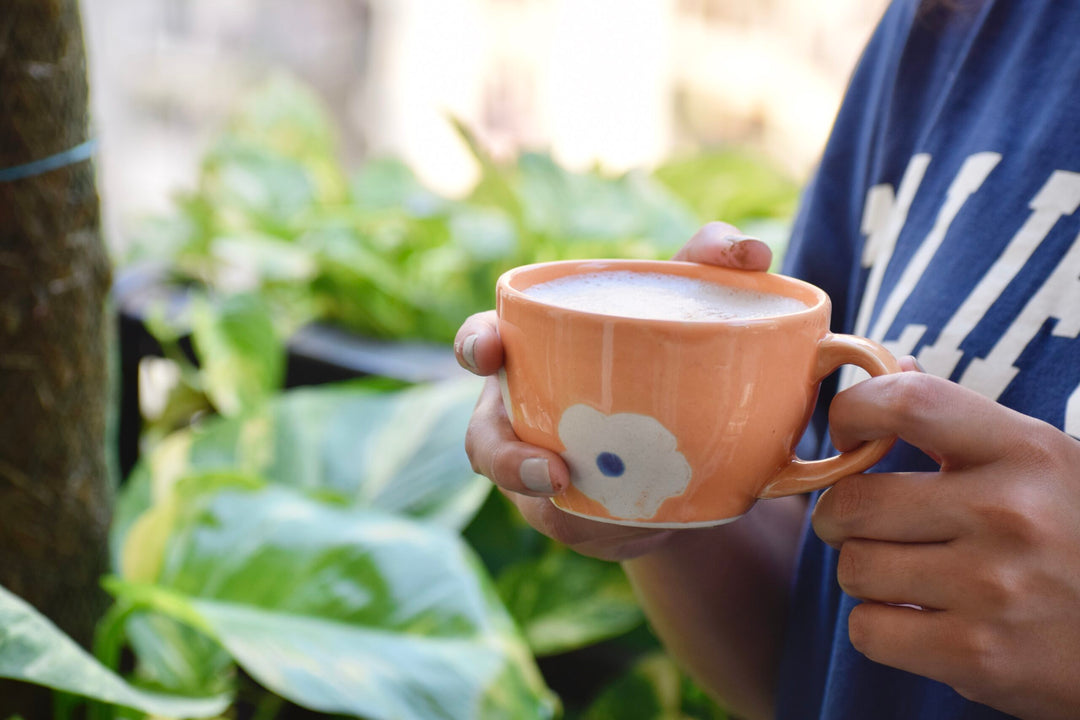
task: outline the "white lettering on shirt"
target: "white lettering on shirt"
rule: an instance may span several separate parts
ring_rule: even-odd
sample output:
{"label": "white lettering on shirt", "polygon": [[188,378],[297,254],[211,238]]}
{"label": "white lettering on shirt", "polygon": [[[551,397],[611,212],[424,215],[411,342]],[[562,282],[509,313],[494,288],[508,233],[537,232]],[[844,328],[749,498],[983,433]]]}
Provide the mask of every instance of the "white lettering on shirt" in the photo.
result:
{"label": "white lettering on shirt", "polygon": [[1052,273],[1030,299],[1008,329],[999,339],[985,359],[975,358],[961,377],[960,383],[992,399],[997,399],[1020,370],[1014,364],[1028,344],[1039,332],[1047,321],[1055,319],[1051,332],[1055,337],[1076,338],[1080,333],[1080,236],[1078,236]]}
{"label": "white lettering on shirt", "polygon": [[[896,356],[910,353],[927,328],[921,325],[906,326],[897,340],[883,342],[884,336],[893,323],[900,309],[912,292],[942,243],[949,228],[968,198],[977,191],[1002,158],[999,153],[985,152],[975,154],[967,158],[947,191],[946,198],[933,227],[921,244],[890,293],[870,332],[865,332],[880,286],[880,282],[913,198],[908,198],[899,227],[887,226],[890,233],[887,257],[876,257],[862,302],[856,324],[856,333],[881,342]],[[848,365],[841,373],[840,388],[845,388],[866,377],[866,373]],[[905,182],[916,160],[921,158],[923,173],[930,159],[926,154],[914,156],[905,177]],[[870,284],[877,272],[876,287]]]}
{"label": "white lettering on shirt", "polygon": [[[854,331],[856,335],[865,335],[881,285],[885,270],[891,259],[898,238],[905,223],[915,196],[931,160],[931,155],[923,153],[912,156],[901,181],[898,195],[894,195],[892,185],[882,184],[872,187],[867,195],[860,231],[868,237],[861,257],[861,266],[871,268],[863,293]],[[840,389],[868,376],[862,369],[848,365],[841,368]]]}
{"label": "white lettering on shirt", "polygon": [[1010,241],[1008,246],[946,325],[934,343],[923,348],[917,357],[927,372],[946,378],[952,375],[963,356],[959,346],[1015,277],[1060,218],[1073,214],[1080,205],[1080,173],[1056,170],[1028,205],[1033,212]]}

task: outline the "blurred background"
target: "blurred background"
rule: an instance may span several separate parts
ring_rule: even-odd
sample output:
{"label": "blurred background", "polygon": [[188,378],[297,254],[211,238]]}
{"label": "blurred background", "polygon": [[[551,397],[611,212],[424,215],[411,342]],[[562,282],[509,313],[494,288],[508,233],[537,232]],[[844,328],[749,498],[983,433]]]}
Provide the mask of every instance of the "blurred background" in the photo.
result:
{"label": "blurred background", "polygon": [[[56,490],[55,507],[16,487],[12,517],[33,506],[48,527],[93,527],[92,541],[65,544],[98,559],[70,583],[88,594],[106,586],[111,610],[80,625],[97,658],[79,654],[68,636],[0,589],[0,611],[32,628],[39,659],[31,663],[0,635],[0,673],[54,690],[56,720],[212,717],[221,720],[306,720],[324,717],[375,720],[731,720],[673,662],[651,632],[620,566],[572,553],[532,529],[488,480],[473,473],[462,442],[481,385],[454,361],[450,344],[463,318],[493,306],[495,281],[505,269],[530,262],[587,257],[670,257],[703,222],[721,218],[763,238],[780,258],[799,194],[821,149],[855,60],[886,2],[879,0],[86,0],[22,0],[11,15],[0,9],[0,33],[25,32],[0,50],[25,89],[59,69],[78,77],[60,87],[82,88],[75,9],[82,6],[105,241],[112,261],[111,303],[71,296],[72,316],[85,311],[97,325],[39,321],[38,306],[23,302],[32,321],[6,325],[48,331],[51,354],[19,356],[15,369],[44,367],[46,360],[86,359],[55,374],[103,406],[111,376],[108,430],[61,409],[36,425],[40,440],[25,442],[27,471],[43,485],[69,475],[41,471],[41,457],[71,458],[83,484],[86,466],[68,438],[85,436],[97,455],[100,513],[83,502],[84,491]],[[23,225],[1,222],[24,253],[64,259],[55,278],[20,272],[50,298],[87,270],[90,231],[37,238],[46,198],[49,218],[96,218],[96,197],[83,191],[76,206],[64,181],[92,185],[90,164],[80,163],[4,186]],[[53,548],[33,556],[19,537],[30,589],[48,577],[73,578]],[[64,138],[84,136],[82,95],[47,98],[69,111]],[[24,129],[47,126],[31,94],[8,93]],[[48,405],[30,385],[9,374],[30,411]],[[107,360],[100,327],[116,321]],[[95,244],[102,294],[108,262]],[[66,592],[50,594],[61,608],[72,605]]]}
{"label": "blurred background", "polygon": [[885,3],[881,0],[838,0],[825,4],[793,0],[317,0],[83,0],[91,64],[94,111],[101,144],[99,175],[113,242],[122,242],[134,217],[167,208],[173,190],[194,184],[200,156],[240,98],[270,73],[285,69],[311,86],[324,101],[340,130],[342,160],[351,167],[372,154],[401,157],[435,190],[460,195],[478,178],[477,164],[446,119],[450,113],[467,123],[491,152],[504,157],[522,149],[547,148],[560,163],[577,170],[596,163],[612,172],[657,165],[665,158],[724,143],[759,149],[799,181],[806,177],[824,141],[852,65]]}

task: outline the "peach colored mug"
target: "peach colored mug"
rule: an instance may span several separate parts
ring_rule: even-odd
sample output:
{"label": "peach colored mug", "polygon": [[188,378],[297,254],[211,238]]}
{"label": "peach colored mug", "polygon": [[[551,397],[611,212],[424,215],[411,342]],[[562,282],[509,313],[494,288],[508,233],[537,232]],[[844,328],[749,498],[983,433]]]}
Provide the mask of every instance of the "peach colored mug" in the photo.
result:
{"label": "peach colored mug", "polygon": [[[653,527],[715,526],[744,514],[757,500],[816,490],[872,466],[890,449],[892,440],[878,440],[824,460],[804,461],[795,457],[795,447],[808,423],[822,379],[844,364],[857,364],[873,376],[900,371],[895,358],[880,345],[861,337],[829,333],[831,301],[821,288],[784,276],[672,261],[620,260],[579,260],[521,266],[503,274],[497,284],[498,323],[504,350],[503,397],[513,428],[521,440],[560,453],[571,470],[571,486],[553,502],[564,511],[609,523]],[[557,307],[524,294],[530,286],[566,276],[617,270],[671,274],[798,299],[807,307],[782,315],[736,320],[644,320]]]}

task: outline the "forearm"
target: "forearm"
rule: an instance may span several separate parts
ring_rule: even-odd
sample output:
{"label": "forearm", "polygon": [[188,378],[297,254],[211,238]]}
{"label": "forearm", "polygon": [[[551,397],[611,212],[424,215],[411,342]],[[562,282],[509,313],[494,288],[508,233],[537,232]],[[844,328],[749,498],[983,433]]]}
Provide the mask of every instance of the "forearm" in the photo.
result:
{"label": "forearm", "polygon": [[806,506],[804,497],[759,502],[749,514],[733,523],[715,528],[681,531],[656,552],[622,563],[653,628],[672,655],[700,685],[727,707],[746,718],[772,718],[775,683],[792,572]]}

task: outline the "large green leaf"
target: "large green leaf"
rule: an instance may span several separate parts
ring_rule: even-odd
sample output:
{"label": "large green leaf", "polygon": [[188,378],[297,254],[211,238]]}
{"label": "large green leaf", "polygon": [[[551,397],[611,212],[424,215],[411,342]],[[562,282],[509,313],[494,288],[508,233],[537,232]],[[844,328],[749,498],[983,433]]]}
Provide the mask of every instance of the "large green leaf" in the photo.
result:
{"label": "large green leaf", "polygon": [[532,650],[538,655],[550,655],[578,648],[625,633],[641,623],[643,616],[621,567],[617,564],[585,557],[563,547],[551,544],[546,552],[538,558],[525,560],[506,569],[498,577],[498,590],[508,609],[522,628]]}
{"label": "large green leaf", "polygon": [[0,586],[0,676],[44,686],[107,703],[123,706],[159,716],[175,718],[210,717],[223,711],[231,703],[227,696],[188,698],[146,691],[133,686],[98,662],[25,601]]}
{"label": "large green leaf", "polygon": [[[479,387],[474,377],[459,381],[387,393],[352,384],[291,391],[244,419],[215,419],[168,437],[135,469],[118,500],[112,535],[113,564],[130,579],[153,580],[160,573],[161,551],[187,498],[177,492],[179,481],[208,488],[258,484],[251,476],[325,495],[341,503],[414,515],[456,530],[467,524],[490,491],[490,483],[473,473],[461,442]],[[192,690],[220,678],[227,663],[220,649],[198,633],[161,616],[131,618],[127,633],[140,661],[140,676],[169,688]]]}
{"label": "large green leaf", "polygon": [[288,700],[313,709],[379,719],[544,717],[553,714],[553,704],[523,643],[468,548],[453,531],[389,515],[316,501],[293,489],[270,485],[260,489],[214,489],[203,493],[180,491],[189,496],[175,519],[155,585],[114,582],[110,587],[123,599],[178,619],[216,639],[252,677]]}
{"label": "large green leaf", "polygon": [[275,483],[329,493],[347,503],[421,517],[458,530],[468,523],[490,491],[490,482],[474,474],[463,447],[463,437],[482,381],[464,374],[462,379],[390,392],[375,392],[362,384],[329,385],[286,392],[252,415],[236,419],[216,418],[168,437],[135,469],[118,500],[112,538],[114,559],[136,517],[156,503],[166,501],[174,483],[182,477],[216,472],[257,474]]}

